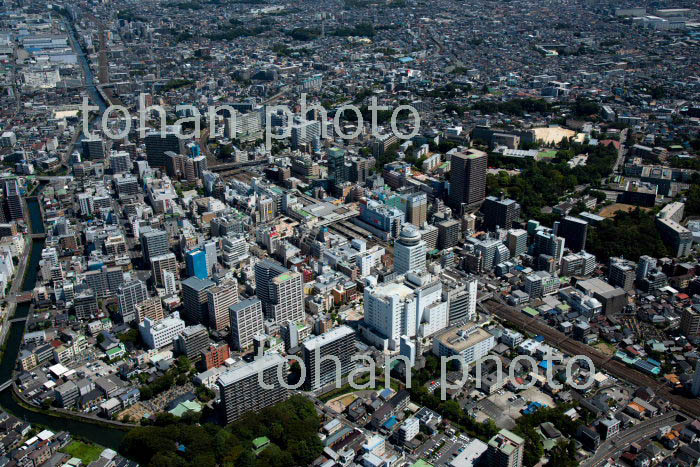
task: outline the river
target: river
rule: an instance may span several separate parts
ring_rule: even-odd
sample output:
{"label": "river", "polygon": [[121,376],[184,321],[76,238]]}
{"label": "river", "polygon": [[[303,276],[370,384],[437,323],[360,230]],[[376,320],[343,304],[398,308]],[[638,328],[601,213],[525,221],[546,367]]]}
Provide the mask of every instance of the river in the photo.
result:
{"label": "river", "polygon": [[[31,411],[19,405],[13,397],[11,388],[0,393],[0,405],[3,409],[28,422],[46,427],[54,431],[65,431],[100,445],[116,450],[126,432],[118,429],[44,413]],[[0,383],[12,379],[12,374],[20,348],[24,332],[25,322],[14,322],[11,326],[7,339],[7,345],[0,364]],[[41,256],[45,241],[41,239],[35,239],[32,243],[30,255],[26,269],[26,273],[22,287],[23,291],[32,291],[36,284]],[[39,202],[37,198],[29,198],[26,203],[29,211],[32,233],[45,233]],[[30,303],[21,303],[16,308],[14,318],[24,317],[28,316],[30,309]]]}

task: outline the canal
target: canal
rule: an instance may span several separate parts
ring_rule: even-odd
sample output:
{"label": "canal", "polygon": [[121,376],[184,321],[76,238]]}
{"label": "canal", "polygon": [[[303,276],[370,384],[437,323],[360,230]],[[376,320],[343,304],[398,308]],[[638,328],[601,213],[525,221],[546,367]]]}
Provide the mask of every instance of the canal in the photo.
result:
{"label": "canal", "polygon": [[75,28],[72,22],[66,20],[64,23],[70,35],[74,50],[78,56],[78,60],[82,68],[85,79],[85,85],[91,99],[93,105],[96,104],[99,106],[100,116],[108,106],[106,101],[97,90],[93,73],[89,65],[85,52],[82,48],[78,40]]}
{"label": "canal", "polygon": [[[117,449],[126,432],[118,429],[40,412],[31,411],[18,404],[14,398],[11,387],[0,393],[0,406],[5,410],[30,423],[47,427],[54,431],[67,431],[76,436],[115,450]],[[23,338],[25,322],[13,322],[8,334],[5,352],[0,363],[0,382],[4,382],[12,378],[12,374]],[[36,284],[41,256],[45,241],[41,239],[34,239],[31,246],[31,250],[22,287],[23,291],[32,291]],[[31,228],[33,233],[45,233],[39,202],[37,198],[29,198],[26,203],[29,210]],[[21,303],[16,308],[14,318],[27,317],[30,311],[30,303]]]}

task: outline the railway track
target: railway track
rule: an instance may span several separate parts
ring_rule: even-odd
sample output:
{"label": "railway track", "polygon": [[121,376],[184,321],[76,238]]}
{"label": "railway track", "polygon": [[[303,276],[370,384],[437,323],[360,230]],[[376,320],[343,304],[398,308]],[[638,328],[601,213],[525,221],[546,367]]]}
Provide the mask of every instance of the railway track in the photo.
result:
{"label": "railway track", "polygon": [[584,355],[591,359],[596,368],[602,369],[616,377],[626,381],[636,386],[643,386],[652,388],[657,395],[667,399],[681,410],[695,417],[700,417],[700,399],[690,398],[674,393],[668,386],[641,372],[632,368],[621,362],[587,345],[572,339],[560,332],[535,318],[528,317],[516,309],[492,299],[484,302],[485,308],[496,316],[509,322],[528,332],[543,336],[545,340],[569,355]]}

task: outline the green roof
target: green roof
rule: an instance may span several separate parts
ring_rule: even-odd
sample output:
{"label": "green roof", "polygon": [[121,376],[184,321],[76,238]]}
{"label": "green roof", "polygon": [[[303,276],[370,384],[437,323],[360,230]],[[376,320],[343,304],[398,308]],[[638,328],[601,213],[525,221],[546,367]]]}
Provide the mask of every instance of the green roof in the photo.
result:
{"label": "green roof", "polygon": [[262,446],[270,443],[270,439],[268,437],[262,436],[264,437],[259,437],[253,440],[252,442],[255,449],[262,447]]}
{"label": "green roof", "polygon": [[412,467],[433,467],[433,465],[427,462],[422,459],[419,459],[418,461],[413,464],[412,463]]}
{"label": "green roof", "polygon": [[267,448],[270,444],[270,440],[268,437],[262,436],[264,437],[259,437],[253,440],[252,442],[254,447],[254,451],[256,456],[258,455]]}
{"label": "green roof", "polygon": [[528,315],[535,316],[539,315],[539,312],[536,310],[530,307],[525,307],[522,311],[528,314]]}
{"label": "green roof", "polygon": [[174,415],[180,417],[184,415],[185,413],[190,411],[197,412],[201,412],[201,405],[195,401],[186,401],[179,404],[173,409],[168,412]]}

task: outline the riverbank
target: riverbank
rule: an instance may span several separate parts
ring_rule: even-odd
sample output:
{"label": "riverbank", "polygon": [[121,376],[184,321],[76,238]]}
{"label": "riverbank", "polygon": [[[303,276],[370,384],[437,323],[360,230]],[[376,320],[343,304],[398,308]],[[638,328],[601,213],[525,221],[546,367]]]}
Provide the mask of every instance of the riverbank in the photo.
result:
{"label": "riverbank", "polygon": [[[21,419],[33,424],[49,428],[54,431],[67,431],[72,435],[96,444],[117,450],[126,432],[134,426],[127,424],[116,425],[107,420],[81,417],[81,414],[50,411],[34,406],[21,398],[13,383],[12,388],[0,392],[0,407]],[[26,320],[11,322],[5,345],[6,350],[0,365],[0,382],[12,381],[17,359],[24,336]],[[34,238],[26,262],[26,274],[21,284],[21,290],[25,292],[33,290],[36,285],[41,255],[45,242],[44,238]],[[36,233],[44,233],[45,231],[39,202],[37,198],[27,199],[27,204],[31,232]],[[30,303],[17,304],[13,318],[28,318],[30,314]]]}

